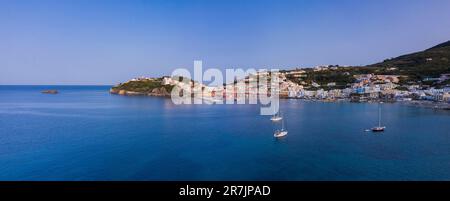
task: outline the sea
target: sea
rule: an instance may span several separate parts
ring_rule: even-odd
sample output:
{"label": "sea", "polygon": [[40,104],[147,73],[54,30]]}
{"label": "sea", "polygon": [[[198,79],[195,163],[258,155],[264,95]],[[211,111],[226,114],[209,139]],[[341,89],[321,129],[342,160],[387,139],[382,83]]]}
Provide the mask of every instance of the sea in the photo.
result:
{"label": "sea", "polygon": [[[186,180],[213,181],[393,181],[450,180],[450,112],[395,103],[381,104],[381,120],[386,129],[384,133],[372,133],[365,130],[378,124],[378,103],[317,102],[294,99],[281,99],[280,105],[288,135],[279,139],[273,137],[273,132],[281,127],[280,123],[272,123],[269,116],[260,115],[260,105],[228,105],[224,104],[174,105],[170,98],[114,95],[109,93],[110,86],[0,86],[0,180],[5,181],[182,181]],[[47,89],[56,89],[60,94],[44,94],[40,92]]]}

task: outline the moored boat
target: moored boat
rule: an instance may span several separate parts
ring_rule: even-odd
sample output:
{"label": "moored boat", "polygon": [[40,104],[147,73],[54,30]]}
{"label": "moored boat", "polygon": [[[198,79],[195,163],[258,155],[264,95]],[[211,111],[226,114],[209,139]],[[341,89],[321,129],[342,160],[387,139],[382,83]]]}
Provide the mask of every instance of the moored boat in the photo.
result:
{"label": "moored boat", "polygon": [[284,127],[284,119],[282,119],[282,128],[280,130],[276,130],[274,133],[274,137],[277,138],[283,137],[287,135],[288,133],[288,132]]}
{"label": "moored boat", "polygon": [[371,131],[374,132],[384,132],[385,128],[386,128],[385,126],[381,126],[381,106],[382,102],[380,102],[378,106],[379,107],[378,118],[378,126],[371,128]]}
{"label": "moored boat", "polygon": [[278,112],[278,113],[271,117],[270,120],[274,122],[277,122],[282,120],[283,118],[280,114],[280,112]]}

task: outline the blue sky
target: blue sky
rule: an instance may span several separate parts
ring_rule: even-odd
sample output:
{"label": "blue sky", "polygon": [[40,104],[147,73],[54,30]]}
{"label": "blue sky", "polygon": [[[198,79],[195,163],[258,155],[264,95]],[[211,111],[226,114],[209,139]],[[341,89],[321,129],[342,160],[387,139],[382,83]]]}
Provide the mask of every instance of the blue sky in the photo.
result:
{"label": "blue sky", "polygon": [[72,0],[46,1],[0,0],[0,84],[114,84],[139,76],[154,76],[169,75],[176,68],[192,68],[194,60],[203,60],[205,68],[291,68],[299,66],[312,66],[324,64],[359,65],[371,64],[387,58],[425,49],[450,39],[450,1],[444,0],[320,0],[298,1],[231,0],[223,1],[190,0],[178,1],[163,0],[159,1]]}

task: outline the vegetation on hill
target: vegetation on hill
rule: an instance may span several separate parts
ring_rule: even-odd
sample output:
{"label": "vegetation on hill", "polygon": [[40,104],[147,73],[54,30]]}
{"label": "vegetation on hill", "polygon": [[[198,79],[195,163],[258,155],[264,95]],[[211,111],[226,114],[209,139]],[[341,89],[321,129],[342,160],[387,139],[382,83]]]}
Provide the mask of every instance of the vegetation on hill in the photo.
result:
{"label": "vegetation on hill", "polygon": [[333,70],[329,69],[320,71],[315,71],[311,68],[301,69],[306,71],[306,76],[301,78],[289,77],[287,78],[297,83],[305,83],[309,85],[313,82],[320,84],[321,88],[331,82],[335,82],[336,86],[329,88],[342,88],[355,81],[353,75],[362,74],[398,75],[404,75],[405,77],[400,77],[400,84],[425,84],[439,87],[448,84],[448,80],[444,82],[422,81],[427,78],[436,78],[443,74],[450,73],[450,41],[448,41],[423,51],[405,55],[394,58],[384,60],[383,62],[365,66],[343,67],[339,67]]}
{"label": "vegetation on hill", "polygon": [[169,85],[162,85],[162,78],[157,78],[153,79],[146,79],[133,81],[129,81],[125,83],[122,83],[112,88],[114,90],[122,90],[135,92],[144,93],[150,93],[155,89],[164,88],[169,92],[172,90],[173,86]]}
{"label": "vegetation on hill", "polygon": [[420,81],[426,78],[435,78],[440,76],[441,74],[450,73],[450,41],[449,41],[420,52],[409,54],[386,60],[380,63],[370,65],[370,67],[374,67],[383,69],[396,68],[396,70],[390,72],[390,74],[394,74],[407,75],[411,81]]}

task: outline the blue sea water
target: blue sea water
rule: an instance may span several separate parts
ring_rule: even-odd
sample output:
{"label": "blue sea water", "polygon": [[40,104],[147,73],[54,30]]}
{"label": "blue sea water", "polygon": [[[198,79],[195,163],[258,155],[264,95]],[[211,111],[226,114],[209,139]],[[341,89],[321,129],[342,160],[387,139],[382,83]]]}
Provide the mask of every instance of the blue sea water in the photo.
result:
{"label": "blue sea water", "polygon": [[[293,180],[450,180],[450,112],[408,106],[400,104],[383,104],[383,123],[388,127],[385,133],[377,134],[363,131],[377,124],[378,104],[332,103],[309,102],[300,100],[281,100],[281,106],[289,132],[288,137],[276,140],[272,131],[280,126],[270,122],[269,117],[259,115],[259,105],[174,105],[169,99],[154,97],[127,97],[108,94],[109,86],[0,86],[0,180]],[[56,95],[39,93],[45,89],[56,89],[61,92]]]}

